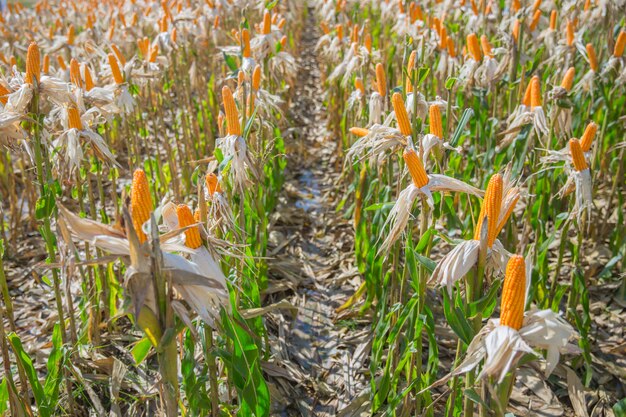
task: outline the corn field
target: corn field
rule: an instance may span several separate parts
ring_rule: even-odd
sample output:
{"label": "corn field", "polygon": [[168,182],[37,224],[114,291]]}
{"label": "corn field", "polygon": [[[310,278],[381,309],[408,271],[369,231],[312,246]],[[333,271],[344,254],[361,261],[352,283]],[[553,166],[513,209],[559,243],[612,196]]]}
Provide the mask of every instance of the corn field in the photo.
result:
{"label": "corn field", "polygon": [[223,416],[626,417],[626,0],[40,0],[31,4],[9,2],[0,12],[0,416]]}

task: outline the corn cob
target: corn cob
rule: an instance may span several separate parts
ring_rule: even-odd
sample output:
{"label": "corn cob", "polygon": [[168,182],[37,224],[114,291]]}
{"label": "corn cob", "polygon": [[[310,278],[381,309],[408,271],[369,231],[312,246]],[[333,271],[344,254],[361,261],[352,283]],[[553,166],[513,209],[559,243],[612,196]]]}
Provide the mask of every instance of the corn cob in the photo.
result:
{"label": "corn cob", "polygon": [[405,136],[411,135],[411,127],[406,109],[402,97],[400,93],[397,92],[392,95],[392,103],[400,132]]}
{"label": "corn cob", "polygon": [[542,0],[536,0],[534,4],[533,5],[533,10],[536,11],[539,9],[542,3]]}
{"label": "corn cob", "polygon": [[241,33],[242,52],[242,56],[245,58],[250,58],[251,56],[250,41],[250,33],[248,29],[244,28]]}
{"label": "corn cob", "polygon": [[264,14],[263,23],[263,27],[262,32],[265,36],[266,35],[270,34],[271,30],[271,14],[269,10],[265,10]]}
{"label": "corn cob", "polygon": [[349,130],[351,133],[359,137],[363,137],[369,134],[369,130],[365,128],[357,127],[351,127]]}
{"label": "corn cob", "polygon": [[441,111],[438,105],[432,104],[429,108],[430,128],[430,133],[434,135],[439,138],[443,138],[443,131]]}
{"label": "corn cob", "polygon": [[65,71],[68,69],[64,59],[63,56],[59,55],[57,57],[57,63],[58,63],[60,68]]}
{"label": "corn cob", "polygon": [[497,228],[502,200],[503,179],[500,174],[494,174],[491,178],[488,184],[484,199],[482,203],[478,221],[476,225],[474,236],[474,240],[480,240],[481,231],[485,217],[487,218],[488,225],[487,236],[487,244],[489,248],[491,248],[497,236]]}
{"label": "corn cob", "polygon": [[557,18],[557,12],[556,10],[552,10],[550,17],[550,24],[549,26],[552,31],[556,30]]}
{"label": "corn cob", "polygon": [[131,215],[134,228],[138,236],[140,243],[146,242],[147,237],[142,229],[143,224],[150,219],[150,214],[153,210],[153,205],[150,193],[148,181],[145,172],[141,169],[134,170],[131,192]]}
{"label": "corn cob", "polygon": [[210,173],[206,175],[205,179],[205,183],[210,196],[213,196],[217,191],[217,193],[221,193],[222,191],[220,183],[219,185],[219,180],[217,176],[213,173]]}
{"label": "corn cob", "polygon": [[539,22],[541,16],[541,12],[540,10],[536,10],[533,15],[531,22],[529,26],[530,31],[533,32],[536,28]]}
{"label": "corn cob", "polygon": [[481,39],[481,44],[483,55],[486,57],[493,58],[492,48],[486,35],[482,35],[480,41]]}
{"label": "corn cob", "polygon": [[159,46],[158,44],[154,44],[151,49],[149,58],[149,62],[153,63],[156,62],[156,58],[158,57],[159,50]]}
{"label": "corn cob", "polygon": [[326,35],[330,33],[330,30],[327,23],[325,21],[321,21],[320,26],[322,30]]}
{"label": "corn cob", "polygon": [[253,71],[252,78],[252,90],[254,91],[258,91],[260,87],[261,79],[261,69],[260,65],[257,64],[254,69]]}
{"label": "corn cob", "polygon": [[2,104],[6,104],[8,100],[8,94],[10,94],[10,91],[2,84],[0,84],[0,101]]}
{"label": "corn cob", "polygon": [[515,19],[512,29],[512,35],[516,43],[518,42],[519,38],[520,27],[521,25],[519,19]]}
{"label": "corn cob", "polygon": [[41,66],[40,65],[40,54],[38,46],[35,42],[31,42],[28,48],[27,54],[26,65],[26,69],[25,82],[31,84],[35,81],[38,82],[40,81]]}
{"label": "corn cob", "polygon": [[113,53],[109,53],[108,56],[108,62],[110,66],[113,77],[116,84],[122,84],[124,81],[116,58]]}
{"label": "corn cob", "polygon": [[364,37],[364,45],[365,47],[371,55],[372,49],[372,38],[370,34],[368,33],[366,33]]}
{"label": "corn cob", "polygon": [[403,154],[404,159],[414,184],[416,188],[421,188],[425,186],[429,183],[429,179],[423,165],[422,161],[413,149],[406,149]]}
{"label": "corn cob", "polygon": [[570,67],[565,74],[562,81],[561,86],[563,88],[568,92],[572,90],[575,74],[575,69],[574,67]]}
{"label": "corn cob", "polygon": [[178,28],[174,27],[171,32],[171,40],[175,45],[177,42],[177,29]]}
{"label": "corn cob", "polygon": [[574,23],[572,20],[568,20],[566,28],[566,37],[567,45],[569,46],[573,46],[574,38],[575,34]]}
{"label": "corn cob", "polygon": [[45,54],[43,58],[42,71],[44,74],[48,74],[49,72],[50,62],[50,58],[48,54]]}
{"label": "corn cob", "polygon": [[354,44],[357,44],[358,42],[358,37],[359,25],[355,23],[352,28],[351,42]]}
{"label": "corn cob", "polygon": [[448,36],[447,35],[447,31],[445,27],[442,27],[440,34],[440,42],[439,47],[440,49],[445,50],[447,47],[447,40]]}
{"label": "corn cob", "polygon": [[480,61],[482,57],[481,54],[480,45],[477,37],[475,33],[469,33],[466,38],[467,42],[467,46],[468,50],[475,61]]}
{"label": "corn cob", "polygon": [[531,108],[533,109],[537,107],[541,107],[542,103],[541,92],[540,82],[538,77],[534,77],[531,82]]}
{"label": "corn cob", "polygon": [[523,323],[525,302],[526,276],[526,268],[524,258],[519,255],[512,255],[509,260],[506,269],[501,299],[500,325],[507,326],[516,330],[521,329]]}
{"label": "corn cob", "polygon": [[73,57],[70,63],[70,80],[76,87],[81,88],[83,87],[80,72],[80,66],[78,62],[78,61],[74,58]]}
{"label": "corn cob", "polygon": [[87,64],[83,64],[84,71],[85,77],[85,87],[86,91],[88,91],[92,90],[95,86],[95,84],[92,78],[91,73]]}
{"label": "corn cob", "polygon": [[360,91],[361,95],[365,95],[365,90],[363,82],[361,78],[357,77],[355,80],[355,88]]}
{"label": "corn cob", "polygon": [[71,24],[68,29],[67,34],[67,41],[68,45],[72,45],[74,44],[75,36],[75,28],[73,24]]}
{"label": "corn cob", "polygon": [[376,83],[378,92],[383,98],[386,94],[386,80],[384,68],[381,62],[376,65]]}
{"label": "corn cob", "polygon": [[[111,48],[117,58],[121,64],[122,66],[126,65],[126,60],[125,58],[116,44],[111,44]],[[149,42],[147,38],[144,39],[146,40],[144,41]]]}
{"label": "corn cob", "polygon": [[75,129],[82,130],[82,122],[80,118],[79,112],[76,106],[72,105],[68,108],[68,125],[70,129]]}
{"label": "corn cob", "polygon": [[592,44],[587,42],[586,49],[591,69],[595,72],[597,72],[598,68],[598,62],[596,53],[594,48]]}
{"label": "corn cob", "polygon": [[337,24],[335,28],[336,30],[337,37],[341,42],[343,39],[343,25],[339,24]]}
{"label": "corn cob", "polygon": [[[193,215],[189,207],[185,204],[181,204],[176,207],[176,211],[178,219],[179,227],[183,228],[192,225],[196,223]],[[202,242],[199,230],[197,226],[185,230],[185,245],[190,248],[195,249],[201,246]]]}
{"label": "corn cob", "polygon": [[231,89],[227,86],[222,87],[222,93],[224,109],[226,116],[227,127],[227,131],[228,135],[232,135],[241,136],[241,128],[239,120],[239,115],[234,98],[233,97]]}
{"label": "corn cob", "polygon": [[572,158],[572,160],[575,170],[579,172],[584,170],[588,168],[587,162],[586,162],[580,142],[576,139],[572,138],[569,142],[570,153]]}
{"label": "corn cob", "polygon": [[622,30],[619,34],[616,41],[614,48],[613,56],[617,58],[621,58],[624,53],[624,51],[626,47],[626,31]]}
{"label": "corn cob", "polygon": [[451,37],[448,37],[447,40],[447,45],[448,53],[452,58],[456,57],[456,52],[455,48],[454,41]]}
{"label": "corn cob", "polygon": [[598,125],[592,121],[587,125],[583,134],[580,141],[581,148],[583,152],[588,152],[591,148],[594,139],[598,129]]}

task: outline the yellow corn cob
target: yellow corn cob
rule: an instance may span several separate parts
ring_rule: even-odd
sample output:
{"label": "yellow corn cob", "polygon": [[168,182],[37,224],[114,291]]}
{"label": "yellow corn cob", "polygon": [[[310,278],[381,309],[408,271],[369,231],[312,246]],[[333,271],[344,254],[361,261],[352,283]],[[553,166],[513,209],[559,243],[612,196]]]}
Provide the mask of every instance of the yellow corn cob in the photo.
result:
{"label": "yellow corn cob", "polygon": [[285,35],[284,37],[283,35],[280,41],[281,47],[284,48],[286,47],[287,41],[287,36]]}
{"label": "yellow corn cob", "polygon": [[282,30],[286,23],[286,19],[284,18],[282,18],[278,23],[277,25],[278,29]]}
{"label": "yellow corn cob", "polygon": [[153,205],[150,193],[148,181],[145,172],[141,169],[134,170],[131,192],[131,215],[134,228],[138,236],[140,243],[146,242],[147,237],[142,230],[142,227],[145,222],[149,220],[150,214],[153,210]]}
{"label": "yellow corn cob", "polygon": [[572,138],[569,142],[570,153],[572,158],[572,160],[575,170],[579,172],[584,170],[588,168],[587,162],[586,162],[580,142],[576,139]]}
{"label": "yellow corn cob", "polygon": [[154,44],[151,49],[149,60],[149,62],[153,63],[156,62],[156,58],[158,57],[159,50],[159,46],[158,44]]}
{"label": "yellow corn cob", "polygon": [[234,98],[233,97],[231,89],[227,86],[222,87],[222,93],[224,109],[226,115],[227,127],[227,131],[228,135],[232,135],[241,136],[241,128],[239,120],[239,115]]}
{"label": "yellow corn cob", "polygon": [[585,3],[584,7],[584,11],[588,11],[589,10],[591,6],[591,2],[590,0],[586,0]]}
{"label": "yellow corn cob", "polygon": [[486,35],[482,35],[481,38],[481,43],[482,49],[484,56],[488,57],[493,58],[492,48]]}
{"label": "yellow corn cob", "polygon": [[480,237],[482,226],[486,216],[488,224],[487,239],[487,244],[489,248],[491,248],[497,236],[497,229],[499,216],[501,208],[502,200],[503,179],[500,174],[494,174],[491,178],[488,184],[484,199],[482,203],[480,212],[474,235],[474,240],[480,240]]}
{"label": "yellow corn cob", "polygon": [[588,56],[591,69],[595,72],[597,72],[598,68],[598,64],[597,57],[595,50],[592,44],[588,43],[586,46],[586,49]]}
{"label": "yellow corn cob", "polygon": [[[111,44],[111,48],[115,54],[122,66],[126,65],[126,60],[116,44]],[[146,40],[147,42],[147,37]]]}
{"label": "yellow corn cob", "polygon": [[178,43],[177,42],[177,29],[178,28],[174,27],[171,32],[171,39],[174,44]]}
{"label": "yellow corn cob", "polygon": [[343,25],[339,24],[337,24],[336,27],[335,26],[337,36],[340,41],[343,39]]}
{"label": "yellow corn cob", "polygon": [[363,82],[361,78],[357,77],[355,80],[355,88],[360,91],[363,96],[365,94],[365,90]]}
{"label": "yellow corn cob", "polygon": [[92,90],[95,86],[95,84],[92,78],[91,73],[88,66],[85,63],[84,65],[85,85],[86,92]]}
{"label": "yellow corn cob", "polygon": [[78,62],[75,58],[72,58],[71,62],[70,63],[70,81],[76,86],[80,88],[82,88],[82,81],[80,73],[80,66]]}
{"label": "yellow corn cob", "polygon": [[108,60],[114,80],[118,85],[123,83],[124,81],[118,65],[118,62],[114,54],[110,53],[108,55]]}
{"label": "yellow corn cob", "polygon": [[557,12],[556,10],[552,10],[550,17],[550,26],[549,26],[552,31],[556,30],[557,16]]}
{"label": "yellow corn cob", "polygon": [[561,86],[563,88],[568,92],[572,90],[575,74],[575,69],[574,67],[570,67],[565,74],[562,81]]}
{"label": "yellow corn cob", "polygon": [[530,31],[533,32],[536,28],[539,22],[541,16],[541,12],[540,10],[536,10],[532,18],[531,22],[529,26]]}
{"label": "yellow corn cob", "polygon": [[76,106],[72,105],[68,108],[68,124],[70,129],[75,129],[82,130],[82,122],[80,118],[79,112]]}
{"label": "yellow corn cob", "polygon": [[509,259],[506,269],[501,299],[500,325],[507,326],[516,330],[521,329],[523,323],[525,302],[526,278],[526,268],[524,258],[519,255],[512,255]]}
{"label": "yellow corn cob", "polygon": [[34,41],[28,47],[26,63],[26,69],[25,82],[31,84],[35,81],[40,82],[40,54],[38,46]]}
{"label": "yellow corn cob", "polygon": [[260,87],[261,81],[261,69],[260,65],[257,64],[254,69],[253,71],[252,78],[252,88],[254,91],[258,91]]}
{"label": "yellow corn cob", "polygon": [[429,108],[430,129],[430,133],[434,135],[439,138],[443,138],[443,131],[441,111],[438,105],[432,104]]}
{"label": "yellow corn cob", "polygon": [[376,77],[377,89],[380,95],[384,97],[386,94],[386,80],[384,68],[381,62],[376,65]]}
{"label": "yellow corn cob", "polygon": [[567,44],[568,46],[572,46],[574,41],[575,31],[574,26],[574,22],[570,20],[568,20],[566,28],[566,38]]}
{"label": "yellow corn cob", "polygon": [[59,65],[60,68],[65,71],[66,70],[68,69],[64,59],[63,56],[59,55],[57,57],[57,61]]}
{"label": "yellow corn cob", "polygon": [[413,50],[410,55],[407,62],[407,73],[410,75],[414,68],[417,54],[417,50]]}
{"label": "yellow corn cob", "polygon": [[16,57],[12,55],[10,58],[10,66],[12,67],[17,66],[17,61]]}
{"label": "yellow corn cob", "polygon": [[447,45],[448,53],[452,58],[456,57],[456,52],[455,48],[454,41],[451,37],[448,37],[447,40]]}
{"label": "yellow corn cob", "polygon": [[422,161],[413,149],[406,149],[403,154],[404,159],[414,184],[417,188],[421,188],[425,186],[429,183],[429,179],[423,165]]}
{"label": "yellow corn cob", "polygon": [[262,32],[264,35],[268,35],[271,31],[271,14],[269,10],[265,10],[264,14],[263,23],[263,27]]}
{"label": "yellow corn cob", "polygon": [[614,48],[613,56],[617,58],[621,58],[624,53],[624,51],[626,47],[626,31],[622,30],[619,34],[616,41]]}
{"label": "yellow corn cob", "polygon": [[137,42],[138,47],[141,53],[145,60],[148,56],[149,50],[149,41],[147,37],[142,38],[144,39],[138,39]]}
{"label": "yellow corn cob", "polygon": [[517,43],[519,39],[520,25],[521,25],[519,19],[515,19],[512,30],[512,35],[516,43]]}
{"label": "yellow corn cob", "polygon": [[49,72],[50,62],[50,58],[48,54],[45,54],[43,58],[42,71],[44,74],[48,74]]}
{"label": "yellow corn cob", "polygon": [[369,134],[369,130],[365,128],[357,127],[351,127],[349,130],[351,133],[359,137],[363,137]]}
{"label": "yellow corn cob", "polygon": [[447,35],[447,31],[445,27],[442,27],[440,34],[440,41],[439,48],[443,50],[445,50],[447,46],[447,40],[448,36]]}
{"label": "yellow corn cob", "polygon": [[217,175],[213,173],[208,173],[205,178],[205,182],[209,195],[213,196],[216,192],[221,194],[222,190]]}
{"label": "yellow corn cob", "polygon": [[587,125],[583,134],[580,140],[580,144],[583,152],[588,152],[591,148],[594,139],[598,129],[598,125],[592,121]]}
{"label": "yellow corn cob", "polygon": [[411,135],[411,127],[408,116],[405,106],[404,102],[400,93],[397,92],[392,95],[392,103],[400,132],[405,136]]}
{"label": "yellow corn cob", "polygon": [[75,28],[73,24],[71,24],[68,29],[67,34],[67,41],[68,45],[72,45],[74,44],[75,36]]}
{"label": "yellow corn cob", "polygon": [[3,84],[0,84],[0,101],[2,104],[6,104],[8,100],[8,99],[7,95],[11,93],[10,92]]}
{"label": "yellow corn cob", "polygon": [[471,33],[469,34],[468,34],[466,39],[467,43],[467,48],[471,55],[475,61],[479,61],[481,60],[481,56],[480,45],[477,37],[475,33]]}
{"label": "yellow corn cob", "polygon": [[372,51],[372,38],[370,34],[368,33],[366,33],[364,37],[364,45],[370,54]]}
{"label": "yellow corn cob", "polygon": [[215,29],[217,29],[219,26],[220,20],[220,16],[218,15],[217,14],[214,20],[213,27]]}
{"label": "yellow corn cob", "polygon": [[536,11],[539,9],[542,3],[542,0],[536,0],[534,4],[533,5],[533,10]]}
{"label": "yellow corn cob", "polygon": [[534,77],[531,82],[531,108],[540,107],[542,104],[541,91],[540,82],[538,77]]}
{"label": "yellow corn cob", "polygon": [[354,43],[358,43],[358,37],[359,25],[355,23],[352,28],[351,42]]}
{"label": "yellow corn cob", "polygon": [[[191,225],[196,223],[196,222],[190,209],[187,205],[183,204],[177,205],[176,211],[178,219],[179,227],[183,228]],[[197,226],[185,230],[185,245],[193,249],[200,247],[202,243],[199,230]]]}
{"label": "yellow corn cob", "polygon": [[251,56],[250,41],[250,32],[245,28],[243,29],[242,30],[241,36],[242,42],[242,54],[244,58],[250,58]]}
{"label": "yellow corn cob", "polygon": [[330,33],[330,30],[327,23],[325,21],[321,21],[320,26],[325,35]]}

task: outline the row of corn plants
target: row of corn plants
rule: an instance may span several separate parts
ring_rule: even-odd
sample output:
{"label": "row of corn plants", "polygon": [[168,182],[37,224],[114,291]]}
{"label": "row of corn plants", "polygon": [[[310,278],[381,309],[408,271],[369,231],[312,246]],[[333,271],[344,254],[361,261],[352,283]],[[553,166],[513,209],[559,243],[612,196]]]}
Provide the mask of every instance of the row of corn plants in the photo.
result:
{"label": "row of corn plants", "polygon": [[[321,35],[316,48],[326,87],[330,126],[344,159],[345,196],[338,209],[354,221],[355,258],[364,283],[342,308],[374,312],[370,361],[371,413],[388,415],[505,416],[518,367],[532,364],[546,380],[560,366],[572,368],[586,386],[593,386],[590,286],[621,284],[616,296],[624,301],[626,281],[617,274],[626,250],[624,235],[624,95],[626,31],[623,2],[534,0],[370,1],[321,0],[314,2]],[[589,259],[584,256],[597,244],[610,249],[610,258],[601,271],[588,272]],[[456,339],[450,344],[441,340],[440,327],[452,329]],[[441,346],[454,353],[452,362],[442,362]]]}
{"label": "row of corn plants", "polygon": [[[271,352],[260,308],[267,281],[268,225],[283,181],[285,112],[295,80],[296,66],[292,53],[303,6],[295,2],[255,2],[246,0],[94,1],[51,2],[42,0],[29,9],[16,2],[3,11],[0,56],[0,112],[1,118],[0,187],[3,196],[0,205],[0,280],[3,304],[0,333],[3,368],[0,390],[0,413],[16,416],[110,415],[269,415],[270,398],[261,366]],[[35,268],[54,301],[53,330],[49,333],[44,362],[33,357],[32,326],[14,317],[14,296],[4,266],[18,266],[25,234],[38,231],[31,244],[45,248],[45,260]]]}

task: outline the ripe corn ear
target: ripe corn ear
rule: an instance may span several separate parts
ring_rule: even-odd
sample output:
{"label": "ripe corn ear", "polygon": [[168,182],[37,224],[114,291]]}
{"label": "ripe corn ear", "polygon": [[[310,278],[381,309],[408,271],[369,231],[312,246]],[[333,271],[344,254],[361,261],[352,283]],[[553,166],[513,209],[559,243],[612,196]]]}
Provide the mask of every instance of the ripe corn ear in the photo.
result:
{"label": "ripe corn ear", "polygon": [[501,299],[500,325],[507,326],[517,330],[521,329],[523,323],[525,302],[526,278],[526,268],[524,258],[519,255],[513,255],[509,260],[506,269]]}
{"label": "ripe corn ear", "polygon": [[588,168],[588,165],[585,159],[583,151],[580,143],[577,139],[573,138],[569,140],[569,147],[572,160],[575,170],[579,172],[584,170]]}
{"label": "ripe corn ear", "polygon": [[227,127],[227,131],[228,135],[232,135],[241,136],[241,128],[239,120],[239,115],[233,95],[231,89],[227,86],[222,87],[222,93],[224,109],[226,116]]}
{"label": "ripe corn ear", "polygon": [[433,104],[429,107],[430,129],[430,133],[434,135],[439,138],[443,138],[443,131],[441,111],[438,105]]}
{"label": "ripe corn ear", "polygon": [[484,199],[482,203],[480,212],[474,235],[474,240],[480,240],[481,231],[485,217],[486,217],[488,222],[487,241],[488,248],[491,248],[497,236],[497,228],[499,216],[501,208],[502,199],[503,179],[500,174],[494,174],[491,178],[488,184]]}
{"label": "ripe corn ear", "polygon": [[134,170],[131,192],[131,215],[134,228],[138,236],[140,243],[146,242],[147,237],[142,230],[142,226],[150,218],[150,214],[153,210],[153,205],[150,193],[148,181],[145,172],[141,169]]}
{"label": "ripe corn ear", "polygon": [[40,54],[38,45],[32,41],[28,48],[27,54],[26,65],[26,69],[25,82],[31,84],[35,81],[39,82],[40,80],[41,67],[40,64]]}
{"label": "ripe corn ear", "polygon": [[403,157],[408,169],[414,184],[417,188],[421,188],[429,183],[429,179],[423,165],[422,161],[413,149],[406,149],[403,154]]}
{"label": "ripe corn ear", "polygon": [[400,93],[397,92],[392,95],[392,103],[400,132],[405,136],[411,135],[411,127],[407,112],[405,106],[404,102]]}
{"label": "ripe corn ear", "polygon": [[[191,225],[196,223],[196,222],[190,209],[186,204],[181,204],[177,206],[176,211],[178,219],[179,227],[183,228]],[[185,230],[185,245],[190,248],[195,249],[201,246],[202,242],[199,230],[197,226]]]}

